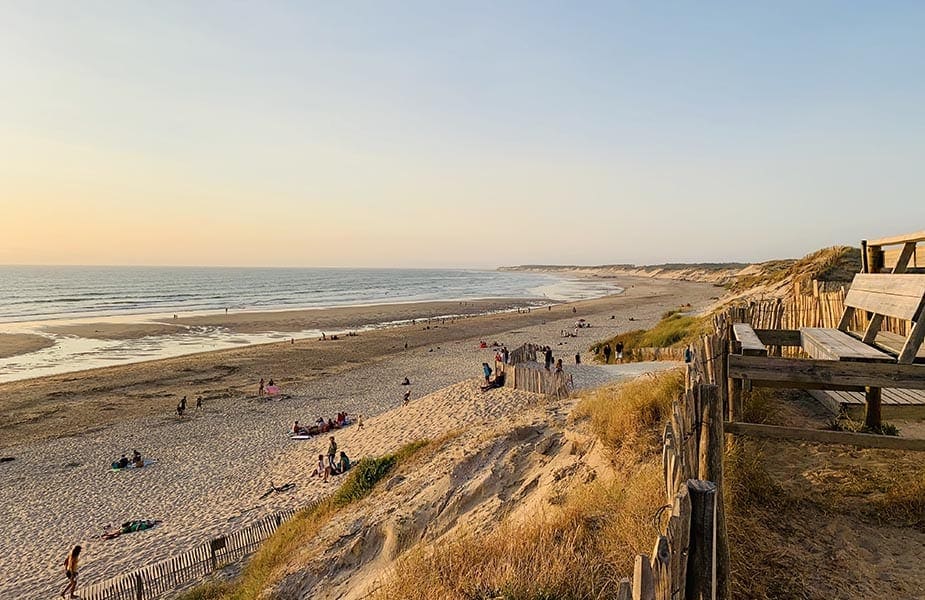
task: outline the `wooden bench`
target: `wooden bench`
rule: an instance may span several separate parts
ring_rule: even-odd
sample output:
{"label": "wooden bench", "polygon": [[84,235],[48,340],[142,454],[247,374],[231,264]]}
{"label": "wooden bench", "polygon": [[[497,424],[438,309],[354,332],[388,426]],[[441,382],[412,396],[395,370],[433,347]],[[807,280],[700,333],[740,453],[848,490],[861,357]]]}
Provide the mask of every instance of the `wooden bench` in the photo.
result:
{"label": "wooden bench", "polygon": [[[812,357],[829,360],[867,362],[894,362],[900,364],[912,364],[925,336],[925,275],[911,274],[857,274],[845,298],[845,311],[837,328],[800,328],[803,349]],[[895,357],[875,348],[874,344],[884,317],[891,317],[913,322],[908,335]],[[867,329],[855,338],[847,329],[857,309],[872,313]]]}
{"label": "wooden bench", "polygon": [[768,356],[767,348],[749,323],[733,323],[733,337],[737,344],[737,348],[741,354],[749,356]]}

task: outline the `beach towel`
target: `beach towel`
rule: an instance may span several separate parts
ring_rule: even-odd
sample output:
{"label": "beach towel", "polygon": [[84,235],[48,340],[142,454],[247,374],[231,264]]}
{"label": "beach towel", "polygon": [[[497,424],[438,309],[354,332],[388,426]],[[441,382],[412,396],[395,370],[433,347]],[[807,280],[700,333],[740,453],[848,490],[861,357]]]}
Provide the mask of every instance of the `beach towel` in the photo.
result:
{"label": "beach towel", "polygon": [[279,388],[278,386],[274,385],[270,386],[267,386],[265,389],[266,394],[272,396],[278,395],[280,393]]}

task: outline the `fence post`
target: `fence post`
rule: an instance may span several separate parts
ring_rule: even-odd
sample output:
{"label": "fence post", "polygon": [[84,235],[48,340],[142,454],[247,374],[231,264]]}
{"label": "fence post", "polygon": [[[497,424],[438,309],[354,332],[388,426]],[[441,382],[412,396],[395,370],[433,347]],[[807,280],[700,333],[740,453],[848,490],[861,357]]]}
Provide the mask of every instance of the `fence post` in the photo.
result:
{"label": "fence post", "polygon": [[715,529],[716,599],[723,600],[729,599],[728,586],[729,552],[723,501],[723,459],[724,443],[722,409],[718,386],[701,386],[700,391],[701,403],[700,460],[699,479],[714,482],[716,489]]}
{"label": "fence post", "polygon": [[715,541],[716,531],[715,527],[716,509],[716,486],[712,482],[700,480],[689,480],[687,484],[692,508],[688,564],[685,588],[685,600],[716,600],[716,550]]}
{"label": "fence post", "polygon": [[135,574],[135,600],[143,600],[144,595],[144,591],[143,580],[140,574]]}

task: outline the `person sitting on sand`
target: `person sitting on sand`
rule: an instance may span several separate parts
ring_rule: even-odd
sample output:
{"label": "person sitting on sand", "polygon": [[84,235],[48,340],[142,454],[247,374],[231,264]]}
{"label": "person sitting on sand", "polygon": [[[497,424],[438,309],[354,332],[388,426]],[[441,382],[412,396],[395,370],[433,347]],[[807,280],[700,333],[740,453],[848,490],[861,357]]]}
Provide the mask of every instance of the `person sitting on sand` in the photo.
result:
{"label": "person sitting on sand", "polygon": [[132,463],[135,468],[141,468],[144,466],[144,462],[141,453],[134,449],[133,450]]}
{"label": "person sitting on sand", "polygon": [[337,466],[337,472],[341,474],[345,473],[351,466],[350,461],[345,452],[341,451],[340,453],[339,460]]}
{"label": "person sitting on sand", "polygon": [[124,453],[119,460],[112,463],[112,468],[117,469],[123,469],[127,467],[131,463]]}
{"label": "person sitting on sand", "polygon": [[299,425],[299,421],[297,419],[293,424],[291,432],[294,435],[302,435],[305,433],[305,429]]}
{"label": "person sitting on sand", "polygon": [[406,386],[411,384],[411,383],[408,377],[404,377],[403,381],[402,381],[401,385]]}
{"label": "person sitting on sand", "polygon": [[319,453],[318,458],[318,463],[314,472],[313,470],[312,477],[319,476],[319,477],[324,475],[325,467],[324,455]]}
{"label": "person sitting on sand", "polygon": [[505,372],[499,372],[493,380],[480,387],[481,391],[486,391],[497,388],[503,387],[505,379]]}
{"label": "person sitting on sand", "polygon": [[327,422],[328,431],[333,430],[338,428],[336,424],[329,418]]}

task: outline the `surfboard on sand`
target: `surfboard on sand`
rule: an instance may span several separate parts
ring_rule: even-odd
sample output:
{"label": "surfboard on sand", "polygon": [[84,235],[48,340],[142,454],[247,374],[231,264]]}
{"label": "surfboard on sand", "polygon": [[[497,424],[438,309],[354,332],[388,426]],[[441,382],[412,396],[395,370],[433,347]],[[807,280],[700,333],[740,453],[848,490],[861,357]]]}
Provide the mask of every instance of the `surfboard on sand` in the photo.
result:
{"label": "surfboard on sand", "polygon": [[290,439],[293,440],[309,440],[316,436],[314,436],[306,434],[301,434],[297,435],[290,435]]}

